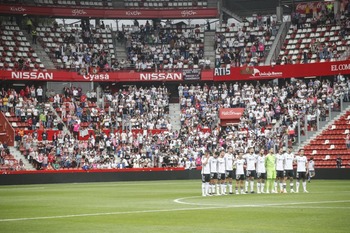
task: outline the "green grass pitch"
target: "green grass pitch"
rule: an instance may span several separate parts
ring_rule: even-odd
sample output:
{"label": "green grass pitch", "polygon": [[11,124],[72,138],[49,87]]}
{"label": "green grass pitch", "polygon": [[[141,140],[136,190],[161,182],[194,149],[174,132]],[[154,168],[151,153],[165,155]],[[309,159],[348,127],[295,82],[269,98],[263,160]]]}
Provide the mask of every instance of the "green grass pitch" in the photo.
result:
{"label": "green grass pitch", "polygon": [[90,232],[96,233],[103,232],[150,232],[154,233],[163,232],[204,232],[283,232],[333,232],[349,232],[350,226],[350,181],[330,180],[313,180],[307,187],[309,193],[287,194],[256,194],[201,197],[201,181],[197,180],[171,181],[125,182],[34,185],[10,186],[0,186],[0,232],[51,232],[81,232],[85,233]]}

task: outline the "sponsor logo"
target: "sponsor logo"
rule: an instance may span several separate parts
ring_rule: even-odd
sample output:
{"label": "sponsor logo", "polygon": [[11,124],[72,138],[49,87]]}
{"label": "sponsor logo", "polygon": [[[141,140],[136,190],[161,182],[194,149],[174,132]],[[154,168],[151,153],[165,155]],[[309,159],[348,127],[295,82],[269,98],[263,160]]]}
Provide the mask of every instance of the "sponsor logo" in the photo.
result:
{"label": "sponsor logo", "polygon": [[86,74],[88,75],[84,75],[83,77],[85,80],[94,81],[98,81],[109,80],[109,75],[107,74]]}
{"label": "sponsor logo", "polygon": [[22,7],[10,7],[10,11],[15,12],[22,12],[26,11],[26,9]]}
{"label": "sponsor logo", "polygon": [[139,11],[127,11],[124,13],[128,16],[138,16],[143,14]]}
{"label": "sponsor logo", "polygon": [[283,73],[281,72],[267,71],[269,72],[262,72],[258,69],[253,67],[247,67],[246,69],[242,69],[240,72],[241,74],[248,75],[252,75],[249,77],[253,78],[266,77],[282,77],[283,75]]}
{"label": "sponsor logo", "polygon": [[233,110],[229,110],[227,111],[222,111],[221,114],[223,116],[240,116],[244,113],[240,112],[237,112]]}
{"label": "sponsor logo", "polygon": [[88,13],[84,10],[82,9],[73,9],[72,11],[72,15],[75,16],[80,15],[84,15]]}
{"label": "sponsor logo", "polygon": [[231,74],[230,70],[231,72],[230,68],[215,68],[214,71],[214,76],[226,76]]}
{"label": "sponsor logo", "polygon": [[53,78],[53,73],[39,72],[11,72],[11,78],[14,79],[37,79],[52,80]]}
{"label": "sponsor logo", "polygon": [[183,10],[185,11],[181,11],[181,16],[183,17],[187,17],[197,15],[197,12],[192,10]]}
{"label": "sponsor logo", "polygon": [[331,65],[331,71],[341,71],[350,70],[350,63],[348,64],[343,64],[335,65]]}
{"label": "sponsor logo", "polygon": [[140,76],[140,80],[150,81],[151,80],[182,80],[183,78],[183,77],[182,73],[146,73],[142,74],[141,72]]}

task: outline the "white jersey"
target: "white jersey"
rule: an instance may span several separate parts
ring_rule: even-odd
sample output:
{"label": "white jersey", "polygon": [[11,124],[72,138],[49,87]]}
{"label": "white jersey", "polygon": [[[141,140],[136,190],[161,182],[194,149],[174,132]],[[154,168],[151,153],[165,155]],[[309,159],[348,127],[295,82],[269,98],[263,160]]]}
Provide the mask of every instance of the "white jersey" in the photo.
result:
{"label": "white jersey", "polygon": [[210,168],[210,172],[213,173],[218,173],[218,162],[217,158],[212,157],[211,156],[209,160]]}
{"label": "white jersey", "polygon": [[306,168],[307,158],[306,156],[296,156],[297,166],[297,172],[306,172]]}
{"label": "white jersey", "polygon": [[[201,174],[210,174],[210,169],[209,156],[207,159],[204,155],[201,160],[202,164],[202,169]],[[204,164],[205,163],[207,164]]]}
{"label": "white jersey", "polygon": [[315,171],[315,162],[312,160],[310,160],[308,164],[308,170],[311,171]]}
{"label": "white jersey", "polygon": [[225,162],[225,158],[218,157],[220,158],[217,159],[218,163],[218,173],[223,174],[225,174],[226,170]]}
{"label": "white jersey", "polygon": [[236,166],[236,175],[244,175],[244,169],[245,159],[236,159],[238,160],[234,160],[236,161],[234,162]]}
{"label": "white jersey", "polygon": [[284,157],[284,154],[276,154],[276,171],[283,171],[284,169],[284,159],[285,161]]}
{"label": "white jersey", "polygon": [[259,173],[266,173],[265,161],[266,157],[267,156],[258,156],[257,161],[257,165],[256,172]]}
{"label": "white jersey", "polygon": [[232,171],[233,169],[233,167],[234,155],[229,153],[226,153],[224,158],[225,158],[226,171]]}
{"label": "white jersey", "polygon": [[284,153],[284,170],[293,170],[293,163],[295,158],[293,153]]}
{"label": "white jersey", "polygon": [[247,166],[247,170],[249,171],[253,171],[256,170],[256,165],[255,167],[256,163],[257,155],[255,154],[246,154],[244,157],[244,159],[246,159]]}

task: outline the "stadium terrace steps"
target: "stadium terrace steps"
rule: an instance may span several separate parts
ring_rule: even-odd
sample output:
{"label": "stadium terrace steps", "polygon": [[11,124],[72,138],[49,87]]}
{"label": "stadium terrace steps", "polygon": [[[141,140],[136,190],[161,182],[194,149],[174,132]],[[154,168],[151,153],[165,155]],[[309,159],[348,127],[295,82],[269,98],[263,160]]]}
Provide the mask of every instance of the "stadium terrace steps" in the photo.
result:
{"label": "stadium terrace steps", "polygon": [[53,109],[52,102],[50,102],[50,109],[59,121],[62,121],[64,126],[63,129],[64,134],[68,134],[71,138],[72,136],[72,135],[70,131],[67,127],[65,121],[63,121],[63,120],[58,113],[54,107]]}
{"label": "stadium terrace steps", "polygon": [[22,30],[22,31],[24,35],[30,43],[32,48],[33,48],[36,53],[41,60],[42,63],[46,69],[56,69],[55,66],[47,54],[44,49],[37,40],[37,44],[33,44],[32,41],[32,36],[28,34],[25,30]]}
{"label": "stadium terrace steps", "polygon": [[[125,44],[119,43],[120,42],[115,42],[115,47],[116,59],[118,59],[119,63],[123,58],[125,61],[128,60],[127,53],[125,48]],[[115,39],[114,41],[116,41]]]}
{"label": "stadium terrace steps", "polygon": [[279,52],[280,54],[282,44],[281,43],[285,40],[286,36],[291,24],[291,22],[282,22],[275,38],[275,39],[272,44],[266,59],[265,64],[266,65],[270,65],[272,61],[276,61],[278,58]]}
{"label": "stadium terrace steps", "polygon": [[324,167],[328,166],[335,167],[337,163],[336,162],[337,157],[341,157],[343,161],[343,165],[346,165],[350,163],[350,151],[346,145],[346,134],[350,132],[350,124],[348,124],[350,117],[350,105],[345,110],[335,116],[333,111],[332,114],[335,117],[330,121],[315,134],[311,137],[298,148],[299,149],[303,148],[305,150],[305,154],[309,157],[314,157],[315,163],[317,167]]}
{"label": "stadium terrace steps", "polygon": [[303,143],[299,144],[301,145],[297,147],[296,151],[299,151],[299,149],[303,148],[308,145],[309,145],[311,141],[312,141],[321,135],[324,131],[324,130],[328,128],[343,116],[344,114],[345,113],[350,110],[350,104],[348,103],[344,103],[345,107],[345,108],[342,112],[338,112],[332,111],[331,117],[334,119],[330,119],[328,122],[324,122],[320,121],[320,129],[321,130],[308,132],[308,136]]}
{"label": "stadium terrace steps", "polygon": [[15,147],[10,146],[9,148],[10,152],[10,154],[14,156],[14,157],[18,162],[21,159],[23,162],[25,171],[26,170],[35,170],[35,169],[32,164],[30,164],[28,159],[26,159],[24,155]]}
{"label": "stadium terrace steps", "polygon": [[169,113],[170,121],[172,125],[173,129],[173,131],[178,130],[180,130],[181,126],[180,119],[180,113],[181,113],[180,109],[180,105],[177,103],[170,103],[169,106]]}
{"label": "stadium terrace steps", "polygon": [[210,60],[211,64],[211,68],[213,68],[215,64],[215,56],[214,45],[215,31],[205,31],[204,34],[204,55],[205,59],[207,56]]}

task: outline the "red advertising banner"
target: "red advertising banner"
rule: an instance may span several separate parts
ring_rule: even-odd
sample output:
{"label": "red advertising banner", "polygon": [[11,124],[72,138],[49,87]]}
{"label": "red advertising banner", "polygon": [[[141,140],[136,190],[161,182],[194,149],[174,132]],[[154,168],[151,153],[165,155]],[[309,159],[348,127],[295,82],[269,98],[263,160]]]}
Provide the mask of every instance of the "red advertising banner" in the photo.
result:
{"label": "red advertising banner", "polygon": [[306,10],[308,6],[309,9],[309,13],[313,13],[314,8],[316,8],[318,13],[319,12],[322,10],[322,5],[326,5],[330,3],[334,3],[330,1],[324,2],[325,1],[321,2],[321,1],[319,2],[308,2],[298,3],[296,6],[296,12],[299,12],[301,14],[306,14]]}
{"label": "red advertising banner", "polygon": [[127,19],[142,19],[161,18],[172,19],[205,18],[217,18],[219,15],[217,9],[213,8],[200,8],[178,9],[161,9],[157,10],[151,9],[107,9],[85,8],[51,7],[25,6],[21,5],[0,5],[0,14],[21,14],[46,16],[79,18],[86,17],[94,18]]}
{"label": "red advertising banner", "polygon": [[214,69],[214,81],[246,80],[259,80],[281,78],[292,78],[316,76],[328,76],[342,74],[350,74],[350,60],[344,60],[346,61],[328,62],[318,63],[300,64],[278,65],[272,66],[242,67],[231,67],[231,69],[223,68],[218,68]]}
{"label": "red advertising banner", "polygon": [[[343,61],[303,64],[267,66],[247,67],[216,68],[212,70],[201,70],[201,80],[203,81],[258,80],[281,78],[298,78],[314,76],[328,76],[342,74],[350,74],[350,60]],[[164,82],[185,81],[183,72],[145,72],[123,71],[103,73],[83,75],[73,72],[53,70],[41,71],[16,71],[0,70],[0,80],[25,81],[25,80],[36,81],[55,81],[60,82],[64,81],[79,82],[142,82],[157,81]]]}
{"label": "red advertising banner", "polygon": [[235,125],[239,124],[241,116],[242,116],[245,109],[243,108],[220,108],[219,111],[220,125],[225,126],[231,125]]}
{"label": "red advertising banner", "polygon": [[220,108],[219,111],[219,117],[221,120],[226,119],[240,119],[241,115],[242,116],[245,109],[243,108]]}
{"label": "red advertising banner", "polygon": [[114,72],[93,74],[81,75],[76,72],[61,71],[51,70],[45,71],[0,71],[0,80],[15,80],[20,81],[20,80],[43,81],[61,81],[84,82],[134,82],[161,81],[183,81],[183,72],[132,72],[134,71],[126,72]]}

